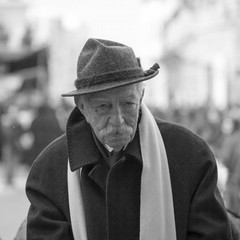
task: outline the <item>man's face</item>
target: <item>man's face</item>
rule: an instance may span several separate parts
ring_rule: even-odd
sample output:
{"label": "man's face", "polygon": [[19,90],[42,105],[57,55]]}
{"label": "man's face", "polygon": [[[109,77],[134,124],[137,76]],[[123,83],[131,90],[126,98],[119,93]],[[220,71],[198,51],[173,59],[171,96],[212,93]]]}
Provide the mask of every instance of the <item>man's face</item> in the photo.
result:
{"label": "man's face", "polygon": [[84,101],[79,102],[78,106],[84,115],[87,121],[91,126],[99,140],[105,145],[105,144],[113,148],[116,152],[120,150],[130,142],[134,137],[137,126],[139,111],[142,95],[141,89],[137,88],[136,84],[126,86],[104,91],[90,94],[86,96]]}

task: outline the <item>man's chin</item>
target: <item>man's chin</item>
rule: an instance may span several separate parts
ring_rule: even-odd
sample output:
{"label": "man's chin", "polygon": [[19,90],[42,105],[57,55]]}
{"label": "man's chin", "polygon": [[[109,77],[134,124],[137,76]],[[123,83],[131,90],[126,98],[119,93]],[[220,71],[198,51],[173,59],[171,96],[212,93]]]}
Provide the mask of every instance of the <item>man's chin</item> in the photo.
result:
{"label": "man's chin", "polygon": [[114,152],[118,152],[124,148],[127,144],[115,145],[111,145],[113,144],[107,146],[111,146],[109,147],[113,148]]}
{"label": "man's chin", "polygon": [[106,143],[107,145],[114,149],[114,152],[117,152],[121,150],[126,146],[128,145],[129,141],[130,140],[126,141],[126,140],[124,141],[110,141]]}

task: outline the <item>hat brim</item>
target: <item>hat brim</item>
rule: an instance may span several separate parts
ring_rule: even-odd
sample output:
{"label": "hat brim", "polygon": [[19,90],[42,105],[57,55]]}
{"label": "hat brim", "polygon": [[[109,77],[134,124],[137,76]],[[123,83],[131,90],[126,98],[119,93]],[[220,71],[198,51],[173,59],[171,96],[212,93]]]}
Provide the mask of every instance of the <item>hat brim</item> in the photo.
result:
{"label": "hat brim", "polygon": [[115,82],[107,83],[100,85],[91,86],[90,88],[79,89],[71,91],[67,93],[60,95],[63,97],[71,97],[79,95],[81,95],[98,92],[124,86],[140,82],[148,80],[156,76],[159,72],[159,70],[156,70],[155,72],[151,74],[140,78],[134,79],[130,79],[125,81],[119,82]]}

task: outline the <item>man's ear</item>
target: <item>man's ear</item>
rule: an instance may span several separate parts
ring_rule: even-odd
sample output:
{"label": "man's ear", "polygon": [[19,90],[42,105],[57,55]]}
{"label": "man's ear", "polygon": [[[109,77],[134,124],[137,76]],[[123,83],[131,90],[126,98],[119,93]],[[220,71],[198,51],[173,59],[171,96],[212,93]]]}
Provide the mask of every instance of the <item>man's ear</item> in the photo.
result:
{"label": "man's ear", "polygon": [[145,87],[144,89],[143,87],[142,92],[140,100],[140,103],[142,103],[142,100],[144,96],[145,91]]}
{"label": "man's ear", "polygon": [[82,103],[78,104],[77,106],[83,115],[85,116],[84,111],[84,104]]}
{"label": "man's ear", "polygon": [[81,112],[84,116],[84,106],[83,101],[79,98],[81,97],[74,97],[74,100],[75,104]]}

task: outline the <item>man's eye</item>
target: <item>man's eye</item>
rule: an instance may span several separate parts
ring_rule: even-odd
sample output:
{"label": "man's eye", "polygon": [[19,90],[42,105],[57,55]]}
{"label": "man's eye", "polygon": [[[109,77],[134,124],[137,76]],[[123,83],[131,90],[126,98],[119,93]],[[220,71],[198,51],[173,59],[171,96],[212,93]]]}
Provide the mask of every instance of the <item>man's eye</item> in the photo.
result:
{"label": "man's eye", "polygon": [[130,101],[126,102],[125,101],[123,105],[127,107],[135,106],[135,103]]}
{"label": "man's eye", "polygon": [[126,103],[129,105],[135,105],[135,102],[132,102],[130,101]]}
{"label": "man's eye", "polygon": [[110,107],[109,106],[108,104],[101,104],[97,106],[96,107],[96,111],[100,112],[104,112],[108,111]]}
{"label": "man's eye", "polygon": [[107,108],[109,106],[106,104],[102,104],[97,107],[99,108]]}

